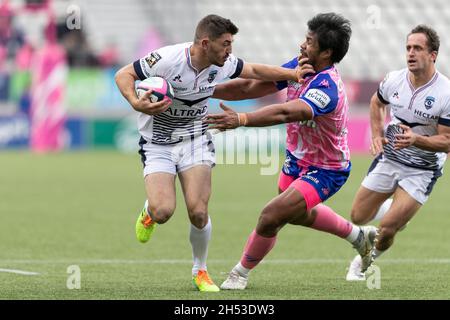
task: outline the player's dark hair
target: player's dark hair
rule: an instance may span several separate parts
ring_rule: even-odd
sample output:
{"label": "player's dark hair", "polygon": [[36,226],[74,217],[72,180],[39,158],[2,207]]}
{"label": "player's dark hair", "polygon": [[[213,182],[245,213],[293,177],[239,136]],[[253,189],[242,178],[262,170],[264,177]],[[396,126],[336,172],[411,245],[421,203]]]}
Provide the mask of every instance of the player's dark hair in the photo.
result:
{"label": "player's dark hair", "polygon": [[435,51],[438,52],[439,50],[440,44],[440,40],[438,35],[436,31],[432,28],[426,25],[421,24],[412,29],[408,36],[415,33],[423,33],[427,38],[427,45],[430,53],[431,52]]}
{"label": "player's dark hair", "polygon": [[235,35],[239,30],[237,26],[233,24],[230,20],[214,14],[210,14],[205,17],[198,23],[195,34],[195,42],[197,42],[203,37],[208,36],[209,39],[214,40],[218,38],[222,35],[226,33],[231,33],[229,34]]}
{"label": "player's dark hair", "polygon": [[307,24],[310,31],[316,34],[320,50],[323,51],[328,49],[332,49],[331,59],[332,63],[337,63],[341,61],[346,54],[349,48],[350,39],[352,33],[350,21],[338,14],[334,13],[324,13],[314,16]]}

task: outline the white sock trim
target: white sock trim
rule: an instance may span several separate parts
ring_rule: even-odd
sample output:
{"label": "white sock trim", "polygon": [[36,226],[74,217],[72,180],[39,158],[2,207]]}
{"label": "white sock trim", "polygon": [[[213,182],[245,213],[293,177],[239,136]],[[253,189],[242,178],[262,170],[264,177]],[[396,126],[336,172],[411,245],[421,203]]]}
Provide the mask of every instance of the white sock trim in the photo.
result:
{"label": "white sock trim", "polygon": [[240,262],[232,269],[234,270],[241,276],[245,278],[247,278],[249,273],[251,270],[252,269],[245,268]]}
{"label": "white sock trim", "polygon": [[381,256],[386,250],[379,250],[375,248],[373,248],[372,255],[372,257],[374,260]]}
{"label": "white sock trim", "polygon": [[352,229],[350,233],[346,238],[347,241],[353,244],[358,238],[359,234],[360,234],[361,228],[359,226],[353,225],[352,224]]}

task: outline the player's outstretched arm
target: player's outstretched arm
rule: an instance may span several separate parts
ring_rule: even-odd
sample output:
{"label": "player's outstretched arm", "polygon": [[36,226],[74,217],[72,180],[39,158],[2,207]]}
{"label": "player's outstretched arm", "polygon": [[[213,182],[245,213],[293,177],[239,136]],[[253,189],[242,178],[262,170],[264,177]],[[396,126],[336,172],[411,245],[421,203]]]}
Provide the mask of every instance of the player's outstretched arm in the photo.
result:
{"label": "player's outstretched arm", "polygon": [[136,73],[132,64],[129,64],[118,70],[115,76],[115,80],[118,87],[121,93],[124,97],[136,111],[144,113],[150,115],[154,115],[162,112],[166,110],[169,106],[171,102],[166,100],[154,103],[150,102],[149,98],[152,92],[151,90],[148,91],[138,99],[135,89],[135,81],[140,79]]}
{"label": "player's outstretched arm", "polygon": [[[261,64],[245,63],[239,79],[234,80],[218,85],[214,91],[213,98],[232,101],[237,100],[259,98],[278,91],[275,81],[288,80],[299,81],[304,75],[301,70],[287,68]],[[306,70],[305,72],[315,72],[312,68]]]}
{"label": "player's outstretched arm", "polygon": [[249,79],[236,79],[234,80],[228,81],[220,84],[216,86],[215,90],[212,97],[218,99],[231,101],[248,99],[252,99],[261,97],[277,92],[278,90],[274,82],[270,81],[255,80]]}
{"label": "player's outstretched arm", "polygon": [[436,152],[450,152],[450,127],[442,125],[438,125],[438,134],[433,136],[424,136],[416,134],[412,131],[410,127],[401,124],[399,125],[403,130],[403,134],[398,134],[395,136],[396,140],[395,139],[394,145],[395,149],[400,149],[408,147],[413,145],[424,150]]}
{"label": "player's outstretched arm", "polygon": [[386,115],[386,106],[382,103],[378,97],[376,92],[372,97],[370,103],[370,119],[372,136],[371,151],[372,154],[375,155],[383,153],[383,145],[388,143],[388,139],[384,137],[384,123]]}
{"label": "player's outstretched arm", "polygon": [[206,122],[211,125],[210,129],[216,129],[223,130],[236,128],[240,126],[259,127],[268,126],[285,123],[307,120],[311,120],[313,117],[313,112],[310,106],[300,100],[293,100],[285,103],[270,105],[253,112],[245,113],[237,113],[232,109],[228,107],[221,102],[220,105],[224,112],[220,114],[212,114],[208,115]]}
{"label": "player's outstretched arm", "polygon": [[288,80],[297,81],[297,73],[295,69],[290,69],[282,67],[262,64],[248,63],[244,63],[242,71],[239,77],[246,79],[252,79],[268,81],[277,81]]}

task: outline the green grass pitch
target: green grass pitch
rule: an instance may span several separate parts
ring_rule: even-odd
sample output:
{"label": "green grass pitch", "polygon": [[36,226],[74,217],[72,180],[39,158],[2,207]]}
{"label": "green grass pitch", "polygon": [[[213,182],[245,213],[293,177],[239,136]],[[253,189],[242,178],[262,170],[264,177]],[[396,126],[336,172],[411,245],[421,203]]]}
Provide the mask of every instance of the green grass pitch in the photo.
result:
{"label": "green grass pitch", "polygon": [[[398,235],[394,247],[377,262],[381,270],[381,288],[369,290],[365,282],[349,283],[345,281],[346,268],[355,253],[347,242],[331,235],[295,226],[286,226],[279,235],[277,244],[262,264],[252,272],[248,289],[242,292],[222,292],[215,294],[206,294],[195,291],[191,282],[191,251],[188,238],[189,224],[180,189],[177,192],[178,201],[175,215],[167,224],[159,226],[150,242],[146,244],[137,243],[134,233],[135,220],[144,200],[144,192],[139,155],[125,155],[109,151],[99,151],[36,155],[25,152],[0,152],[0,270],[0,299],[450,299],[450,249],[448,238],[450,227],[450,214],[447,201],[450,176],[445,174],[438,182],[430,199],[405,230]],[[213,171],[213,193],[210,204],[213,229],[208,268],[217,285],[226,278],[226,274],[239,259],[247,237],[254,227],[261,209],[276,193],[277,176],[260,176],[258,165],[219,165]],[[353,197],[371,161],[369,157],[353,156],[353,172],[346,185],[327,204],[348,219]],[[81,270],[81,289],[70,290],[65,286],[69,275],[66,268],[71,265],[78,265]],[[24,275],[6,271],[17,270],[40,273],[37,275]]]}

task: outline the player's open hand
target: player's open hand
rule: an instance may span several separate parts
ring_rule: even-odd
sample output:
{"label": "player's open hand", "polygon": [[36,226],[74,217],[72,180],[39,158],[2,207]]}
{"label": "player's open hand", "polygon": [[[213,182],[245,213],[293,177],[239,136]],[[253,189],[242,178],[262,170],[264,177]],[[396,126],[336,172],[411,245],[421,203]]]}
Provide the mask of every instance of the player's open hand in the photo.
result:
{"label": "player's open hand", "polygon": [[152,90],[151,89],[147,91],[133,104],[133,108],[137,111],[144,113],[148,115],[155,115],[163,112],[167,110],[172,101],[171,99],[166,97],[166,98],[161,101],[153,103],[150,100],[150,95],[152,94]]}
{"label": "player's open hand", "polygon": [[373,156],[376,156],[384,152],[383,146],[388,143],[388,139],[384,137],[374,137],[373,136],[371,145],[370,150]]}
{"label": "player's open hand", "polygon": [[411,128],[405,125],[401,124],[397,125],[404,131],[402,132],[404,133],[395,135],[394,147],[396,150],[408,147],[413,145],[417,139],[417,135],[413,132]]}
{"label": "player's open hand", "polygon": [[315,73],[313,66],[307,63],[308,59],[307,57],[303,58],[300,58],[298,61],[298,65],[296,69],[297,78],[299,83],[302,84],[306,81],[305,80],[304,77],[308,74]]}
{"label": "player's open hand", "polygon": [[206,123],[210,125],[209,129],[218,129],[221,131],[228,129],[232,129],[236,128],[240,125],[238,113],[237,113],[232,109],[223,104],[223,102],[220,102],[220,107],[225,111],[220,114],[212,114],[208,115],[206,119]]}

